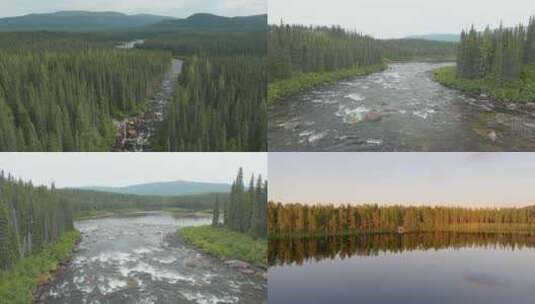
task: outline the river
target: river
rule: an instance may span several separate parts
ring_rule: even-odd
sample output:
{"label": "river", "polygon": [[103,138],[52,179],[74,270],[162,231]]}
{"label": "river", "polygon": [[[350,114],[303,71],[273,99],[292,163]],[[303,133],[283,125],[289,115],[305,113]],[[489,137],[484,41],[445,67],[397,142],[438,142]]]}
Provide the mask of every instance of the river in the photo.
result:
{"label": "river", "polygon": [[176,219],[168,214],[155,212],[139,214],[135,216],[115,217],[77,222],[75,226],[82,234],[82,240],[70,263],[39,295],[40,303],[93,303],[97,304],[132,303],[176,304],[181,303],[215,304],[232,303],[266,303],[266,277],[255,275],[245,275],[215,259],[183,244],[175,233],[178,227],[202,225],[209,223],[210,219],[190,217]]}
{"label": "river", "polygon": [[412,233],[403,235],[391,234],[362,235],[351,237],[333,237],[322,239],[271,240],[269,246],[270,269],[268,274],[269,286],[268,296],[270,304],[290,304],[299,303],[332,304],[422,303],[429,304],[501,304],[506,303],[531,304],[535,298],[535,273],[531,266],[535,261],[535,236],[492,234],[428,233]]}
{"label": "river", "polygon": [[535,104],[530,104],[532,111],[521,110],[514,104],[498,105],[484,96],[474,98],[443,86],[433,80],[432,70],[452,63],[391,63],[385,71],[366,76],[349,79],[308,91],[282,100],[270,109],[268,138],[270,151],[531,151],[535,150]]}
{"label": "river", "polygon": [[116,141],[112,148],[112,151],[121,152],[147,152],[152,151],[151,141],[159,124],[164,120],[165,112],[167,105],[171,99],[183,66],[183,61],[179,59],[172,59],[168,70],[155,93],[151,96],[147,102],[147,110],[139,115],[114,122],[117,132]]}

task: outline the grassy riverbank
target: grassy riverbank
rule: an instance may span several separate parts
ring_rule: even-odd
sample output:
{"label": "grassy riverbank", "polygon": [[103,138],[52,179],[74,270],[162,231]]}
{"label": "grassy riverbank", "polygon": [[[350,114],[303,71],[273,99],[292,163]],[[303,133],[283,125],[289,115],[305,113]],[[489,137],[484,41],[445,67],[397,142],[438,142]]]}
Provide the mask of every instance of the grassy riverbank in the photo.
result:
{"label": "grassy riverbank", "polygon": [[[441,232],[464,233],[479,233],[502,234],[512,234],[535,235],[535,224],[516,224],[504,225],[485,223],[480,223],[476,224],[461,224],[452,226],[433,229],[427,229],[423,228],[415,229],[405,229],[404,233],[426,233]],[[302,233],[280,234],[270,234],[268,239],[304,238],[317,238],[337,236],[365,235],[368,234],[389,234],[398,233],[397,229],[375,229],[377,230],[360,231],[343,231],[331,233],[330,232],[320,233]]]}
{"label": "grassy riverbank", "polygon": [[368,75],[386,69],[386,65],[384,64],[371,66],[352,68],[328,72],[300,74],[291,78],[277,81],[269,84],[268,87],[268,104],[274,104],[282,98],[288,96],[298,93],[304,90],[310,89],[317,86],[324,85],[343,79],[352,77]]}
{"label": "grassy riverbank", "polygon": [[188,243],[210,254],[226,259],[235,259],[245,261],[261,267],[266,267],[267,261],[267,241],[263,239],[254,239],[248,235],[236,232],[223,228],[214,228],[210,226],[200,226],[198,227],[189,227],[181,228],[178,232],[182,239]]}
{"label": "grassy riverbank", "polygon": [[38,253],[24,258],[17,263],[14,268],[8,271],[0,271],[0,303],[23,304],[31,303],[33,293],[38,285],[47,281],[52,277],[52,273],[56,271],[60,263],[67,260],[70,256],[75,245],[80,236],[79,231],[72,231],[64,234],[57,242],[46,247]]}
{"label": "grassy riverbank", "polygon": [[492,78],[472,79],[461,79],[456,77],[456,66],[450,66],[437,69],[433,71],[435,79],[440,83],[448,87],[460,90],[467,93],[474,94],[484,94],[498,101],[521,102],[535,102],[535,64],[525,66],[519,80],[506,82],[497,80]]}

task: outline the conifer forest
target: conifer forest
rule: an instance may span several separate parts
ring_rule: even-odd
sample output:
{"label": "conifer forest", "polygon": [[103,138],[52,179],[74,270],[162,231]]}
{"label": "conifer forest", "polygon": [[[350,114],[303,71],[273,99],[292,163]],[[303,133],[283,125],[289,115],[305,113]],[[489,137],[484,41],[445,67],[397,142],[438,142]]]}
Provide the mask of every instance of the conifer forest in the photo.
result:
{"label": "conifer forest", "polygon": [[[266,92],[265,81],[266,27],[265,14],[237,20],[205,14],[199,14],[187,19],[122,30],[72,32],[67,30],[41,31],[0,31],[0,151],[200,151],[266,151]],[[183,74],[177,79],[166,76],[171,67],[172,59],[183,61]],[[169,97],[161,94],[162,86],[171,91]],[[214,28],[203,26],[211,22],[216,23]]]}

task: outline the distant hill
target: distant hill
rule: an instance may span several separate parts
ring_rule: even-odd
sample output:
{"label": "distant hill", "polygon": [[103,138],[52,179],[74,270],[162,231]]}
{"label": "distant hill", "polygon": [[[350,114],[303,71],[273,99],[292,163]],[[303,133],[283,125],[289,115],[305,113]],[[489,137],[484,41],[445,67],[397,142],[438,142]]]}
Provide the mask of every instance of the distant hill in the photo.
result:
{"label": "distant hill", "polygon": [[131,29],[143,31],[162,31],[186,29],[191,30],[228,31],[265,31],[267,27],[267,15],[259,15],[239,17],[226,17],[202,13],[193,15],[185,19],[181,19],[172,17],[146,14],[129,15],[116,12],[61,11],[59,12],[44,14],[31,14],[23,16],[15,17],[0,18],[0,31],[63,31],[74,32],[108,30],[126,30]]}
{"label": "distant hill", "polygon": [[173,19],[173,17],[144,14],[130,15],[114,12],[99,12],[77,11],[62,11],[48,14],[32,14],[16,17],[0,18],[0,31],[35,31],[39,30],[58,31],[92,31],[97,30],[120,29],[139,27],[157,23],[163,20],[169,19]]}
{"label": "distant hill", "polygon": [[147,27],[151,29],[166,30],[187,29],[191,29],[209,31],[238,31],[242,32],[247,31],[267,31],[267,14],[238,17],[225,17],[209,14],[201,13],[203,14],[196,14],[184,19],[179,19],[165,20]]}
{"label": "distant hill", "polygon": [[217,193],[230,192],[230,184],[218,183],[193,182],[189,181],[173,181],[169,182],[150,183],[133,185],[122,187],[103,187],[95,186],[78,188],[84,190],[90,190],[104,192],[140,195],[165,196],[171,196],[192,195],[208,193]]}
{"label": "distant hill", "polygon": [[459,42],[460,40],[460,35],[456,34],[424,34],[422,35],[412,35],[405,38],[410,39],[418,39],[434,41],[453,42]]}

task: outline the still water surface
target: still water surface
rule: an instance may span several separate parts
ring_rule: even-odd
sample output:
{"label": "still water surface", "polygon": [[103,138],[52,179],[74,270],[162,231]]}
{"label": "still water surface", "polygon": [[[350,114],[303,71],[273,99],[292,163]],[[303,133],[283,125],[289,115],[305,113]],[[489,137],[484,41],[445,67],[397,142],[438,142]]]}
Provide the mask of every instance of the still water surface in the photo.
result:
{"label": "still water surface", "polygon": [[513,236],[509,235],[436,233],[431,234],[381,235],[338,238],[314,239],[271,240],[269,250],[270,269],[268,274],[269,286],[268,295],[270,304],[292,304],[296,303],[319,304],[327,303],[348,304],[416,304],[420,303],[431,304],[490,304],[497,303],[533,304],[535,300],[535,236]]}

